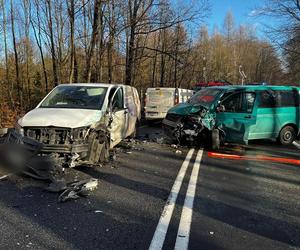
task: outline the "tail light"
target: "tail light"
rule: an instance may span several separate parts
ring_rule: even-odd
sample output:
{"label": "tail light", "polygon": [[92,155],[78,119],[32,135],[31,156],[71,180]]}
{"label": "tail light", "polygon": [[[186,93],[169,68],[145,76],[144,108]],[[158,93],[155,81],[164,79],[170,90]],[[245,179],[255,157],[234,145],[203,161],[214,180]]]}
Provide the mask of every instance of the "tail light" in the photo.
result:
{"label": "tail light", "polygon": [[179,96],[177,92],[175,92],[175,94],[174,105],[175,105],[179,104]]}

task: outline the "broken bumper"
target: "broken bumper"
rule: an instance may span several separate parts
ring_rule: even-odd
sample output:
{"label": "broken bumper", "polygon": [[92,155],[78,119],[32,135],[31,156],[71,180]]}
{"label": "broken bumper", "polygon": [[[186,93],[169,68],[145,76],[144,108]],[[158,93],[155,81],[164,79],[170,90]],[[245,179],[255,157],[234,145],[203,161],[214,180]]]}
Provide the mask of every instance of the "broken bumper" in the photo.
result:
{"label": "broken bumper", "polygon": [[89,146],[88,144],[74,145],[59,145],[55,144],[53,145],[44,145],[41,150],[41,153],[79,153],[88,152],[89,148]]}
{"label": "broken bumper", "polygon": [[179,132],[181,125],[182,127],[182,123],[181,121],[183,117],[175,114],[167,114],[166,118],[163,120],[162,125],[165,135],[169,137],[171,139],[178,139],[178,130]]}

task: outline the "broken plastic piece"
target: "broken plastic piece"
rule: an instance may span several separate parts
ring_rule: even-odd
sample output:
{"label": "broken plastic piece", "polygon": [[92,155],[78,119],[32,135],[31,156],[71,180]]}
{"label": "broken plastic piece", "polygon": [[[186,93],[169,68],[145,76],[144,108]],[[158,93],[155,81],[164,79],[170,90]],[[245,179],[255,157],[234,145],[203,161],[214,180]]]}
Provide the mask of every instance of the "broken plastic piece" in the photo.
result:
{"label": "broken plastic piece", "polygon": [[88,179],[76,182],[70,183],[65,191],[60,195],[58,199],[60,202],[64,202],[70,200],[77,199],[81,196],[87,196],[89,193],[90,192],[94,190],[98,187],[98,179],[90,178],[92,179]]}

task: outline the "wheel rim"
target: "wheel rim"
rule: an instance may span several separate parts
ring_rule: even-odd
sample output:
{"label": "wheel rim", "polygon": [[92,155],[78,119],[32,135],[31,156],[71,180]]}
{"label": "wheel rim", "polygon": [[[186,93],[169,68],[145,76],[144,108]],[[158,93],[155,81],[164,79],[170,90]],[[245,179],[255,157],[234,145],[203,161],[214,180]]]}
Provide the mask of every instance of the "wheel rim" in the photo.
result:
{"label": "wheel rim", "polygon": [[286,141],[290,141],[292,139],[293,135],[291,131],[286,131],[283,135],[283,140]]}

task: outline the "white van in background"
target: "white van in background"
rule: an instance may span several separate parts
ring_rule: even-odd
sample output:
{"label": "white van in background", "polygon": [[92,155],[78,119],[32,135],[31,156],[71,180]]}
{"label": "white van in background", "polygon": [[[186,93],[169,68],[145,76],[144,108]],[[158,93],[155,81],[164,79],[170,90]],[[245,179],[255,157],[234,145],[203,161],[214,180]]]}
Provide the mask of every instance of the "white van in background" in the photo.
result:
{"label": "white van in background", "polygon": [[175,105],[179,103],[186,102],[193,94],[193,90],[177,88],[148,88],[146,92],[145,105],[144,110],[145,108],[145,119],[148,120],[153,120],[164,119],[166,115],[168,110]]}

